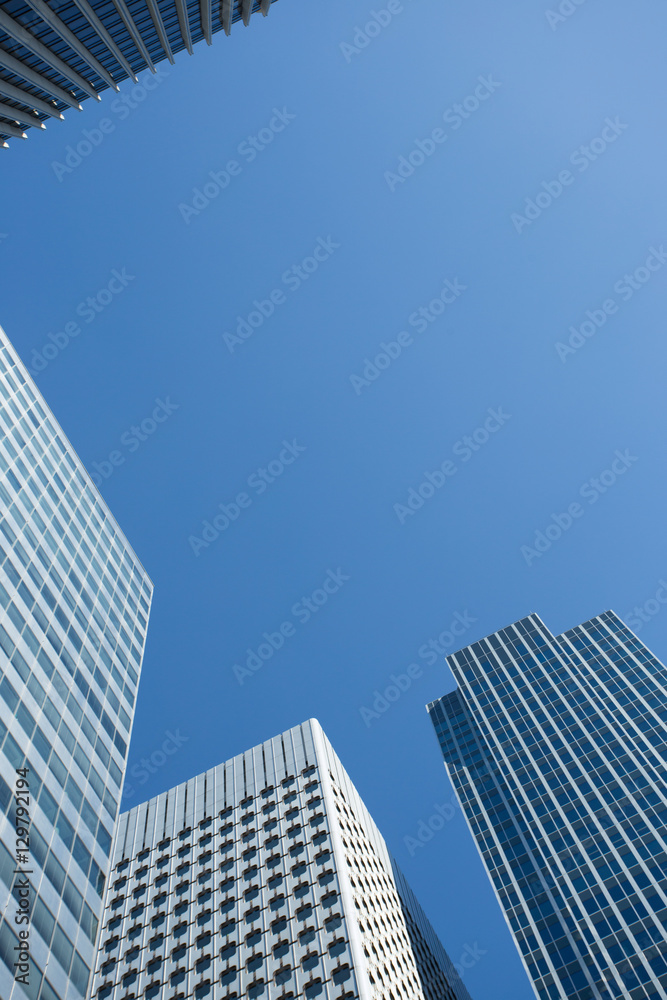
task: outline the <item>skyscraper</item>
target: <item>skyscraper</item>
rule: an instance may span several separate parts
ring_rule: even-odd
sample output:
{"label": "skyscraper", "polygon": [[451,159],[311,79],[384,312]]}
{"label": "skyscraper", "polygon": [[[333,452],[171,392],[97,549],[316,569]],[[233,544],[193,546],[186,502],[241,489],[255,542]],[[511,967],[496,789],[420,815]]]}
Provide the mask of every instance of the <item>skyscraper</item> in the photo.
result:
{"label": "skyscraper", "polygon": [[0,996],[5,1000],[79,1000],[87,994],[137,691],[152,590],[151,583],[86,472],[4,334],[0,333]]}
{"label": "skyscraper", "polygon": [[227,1000],[235,998],[354,1000],[469,1000],[469,995],[387,848],[384,841],[318,723],[312,719],[136,807],[120,817],[113,853],[113,869],[106,896],[104,923],[92,995],[97,1000],[131,997]]}
{"label": "skyscraper", "polygon": [[451,778],[537,995],[543,1000],[604,1000],[621,997],[631,1000],[663,1000],[667,995],[667,808],[666,762],[667,670],[611,611],[555,637],[534,614],[447,657],[459,687],[428,707]]}
{"label": "skyscraper", "polygon": [[127,78],[136,79],[138,72],[147,68],[155,72],[155,65],[166,58],[173,63],[175,54],[184,49],[192,53],[194,44],[203,39],[210,45],[214,33],[220,30],[230,33],[232,23],[241,20],[246,26],[254,12],[268,13],[272,0],[197,0],[188,4],[182,0],[77,0],[8,0],[0,5],[0,146],[7,146],[6,139],[25,136],[24,127],[40,124],[49,117],[60,117],[67,108],[80,108],[80,101],[88,97],[99,98],[99,93]]}

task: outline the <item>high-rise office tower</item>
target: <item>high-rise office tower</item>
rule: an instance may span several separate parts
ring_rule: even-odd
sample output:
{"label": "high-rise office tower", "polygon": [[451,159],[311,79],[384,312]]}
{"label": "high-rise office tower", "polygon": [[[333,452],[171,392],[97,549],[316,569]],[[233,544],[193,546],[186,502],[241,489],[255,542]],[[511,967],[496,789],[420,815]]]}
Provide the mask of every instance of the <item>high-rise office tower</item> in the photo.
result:
{"label": "high-rise office tower", "polygon": [[79,1000],[87,994],[130,734],[152,590],[151,583],[11,345],[0,330],[0,997],[4,1000]]}
{"label": "high-rise office tower", "polygon": [[214,33],[222,29],[229,35],[232,23],[241,20],[246,26],[254,12],[268,13],[273,0],[152,0],[6,0],[0,6],[0,146],[7,146],[6,139],[25,136],[24,128],[61,115],[68,108],[80,108],[81,99],[92,97],[128,78],[136,80],[138,72],[147,68],[155,72],[155,65],[165,59],[174,62],[174,54],[184,49],[192,53],[194,44],[203,39],[210,44]]}
{"label": "high-rise office tower", "polygon": [[667,995],[667,805],[666,764],[667,670],[614,614],[609,611],[554,638],[536,614],[529,616],[447,657],[459,688],[428,706],[451,779],[538,997],[551,1000],[663,1000]]}
{"label": "high-rise office tower", "polygon": [[132,997],[164,1000],[231,1000],[235,998],[351,1000],[467,1000],[470,996],[386,847],[382,837],[318,723],[312,719],[124,813],[119,819],[92,996],[97,1000]]}

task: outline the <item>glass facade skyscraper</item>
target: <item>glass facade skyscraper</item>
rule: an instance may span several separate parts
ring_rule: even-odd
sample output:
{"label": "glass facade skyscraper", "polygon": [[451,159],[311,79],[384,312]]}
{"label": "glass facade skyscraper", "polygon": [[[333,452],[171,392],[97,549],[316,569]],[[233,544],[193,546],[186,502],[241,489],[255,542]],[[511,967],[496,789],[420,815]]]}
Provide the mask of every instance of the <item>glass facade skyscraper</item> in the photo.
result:
{"label": "glass facade skyscraper", "polygon": [[387,848],[381,835],[316,719],[308,721],[122,814],[118,825],[93,992],[93,1000],[119,1000],[130,997],[160,1000],[314,1000],[471,1000],[467,991]]}
{"label": "glass facade skyscraper", "polygon": [[613,612],[607,612],[554,638],[536,614],[529,616],[447,657],[459,688],[427,706],[452,781],[539,1000],[663,1000],[667,995],[667,729],[667,670]]}
{"label": "glass facade skyscraper", "polygon": [[138,72],[148,69],[154,72],[156,64],[166,59],[173,63],[175,54],[184,49],[192,53],[194,44],[204,38],[210,45],[213,33],[222,30],[229,35],[233,22],[241,21],[247,26],[253,13],[268,14],[273,0],[198,0],[188,3],[183,0],[71,0],[4,0],[0,7],[0,146],[7,146],[7,139],[25,137],[24,128],[40,124],[51,117],[63,117],[62,112],[70,108],[81,108],[80,102],[128,78],[136,80]]}
{"label": "glass facade skyscraper", "polygon": [[[0,996],[5,1000],[79,1000],[86,996],[92,966],[145,641],[152,584],[4,334],[0,331]],[[27,910],[30,924],[21,919]]]}

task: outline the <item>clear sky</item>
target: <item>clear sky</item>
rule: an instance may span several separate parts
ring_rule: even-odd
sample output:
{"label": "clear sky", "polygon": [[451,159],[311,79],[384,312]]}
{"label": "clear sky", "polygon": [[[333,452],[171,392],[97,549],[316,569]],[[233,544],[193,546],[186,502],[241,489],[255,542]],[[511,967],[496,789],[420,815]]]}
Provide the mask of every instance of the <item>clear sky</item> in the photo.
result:
{"label": "clear sky", "polygon": [[[478,958],[464,976],[474,1000],[530,1000],[531,989],[459,810],[422,848],[410,841],[453,795],[423,706],[454,686],[443,655],[427,646],[456,621],[460,637],[442,636],[449,652],[535,610],[555,633],[610,607],[626,619],[645,607],[639,635],[663,659],[667,651],[667,607],[655,597],[665,579],[664,368],[667,224],[664,44],[667,10],[658,0],[561,3],[572,14],[548,17],[546,0],[392,3],[349,0],[344,4],[280,0],[268,15],[177,58],[150,92],[122,85],[127,104],[112,93],[2,151],[1,323],[37,376],[36,380],[155,582],[155,596],[131,750],[128,807],[313,715],[320,719],[455,962],[473,950]],[[157,753],[171,731],[182,745],[150,776],[140,762]],[[394,702],[380,701],[394,674],[406,688]]]}

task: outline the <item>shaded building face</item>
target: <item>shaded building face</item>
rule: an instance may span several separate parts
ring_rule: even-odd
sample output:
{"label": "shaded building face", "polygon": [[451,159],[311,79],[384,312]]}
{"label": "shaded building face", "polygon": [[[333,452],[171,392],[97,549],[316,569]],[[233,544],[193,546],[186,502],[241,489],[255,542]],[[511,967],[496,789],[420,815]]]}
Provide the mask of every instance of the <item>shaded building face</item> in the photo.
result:
{"label": "shaded building face", "polygon": [[113,1000],[127,996],[165,998],[319,998],[325,1000],[467,1000],[471,999],[317,721],[311,720],[121,815],[118,827],[93,990],[95,1000]]}
{"label": "shaded building face", "polygon": [[609,611],[555,638],[534,614],[448,657],[459,688],[428,707],[449,773],[537,995],[544,1000],[582,1000],[623,997],[632,1000],[657,1000],[667,995],[667,804],[665,730],[667,711],[667,670],[616,616]]}
{"label": "shaded building face", "polygon": [[[24,997],[46,1000],[85,997],[89,983],[142,660],[152,585],[17,356],[0,330],[0,754],[0,996],[13,1000]],[[21,948],[27,975],[15,967],[20,932],[28,930],[28,948]],[[20,920],[26,898],[29,923]]]}

